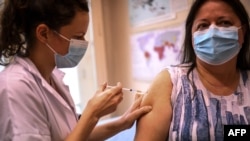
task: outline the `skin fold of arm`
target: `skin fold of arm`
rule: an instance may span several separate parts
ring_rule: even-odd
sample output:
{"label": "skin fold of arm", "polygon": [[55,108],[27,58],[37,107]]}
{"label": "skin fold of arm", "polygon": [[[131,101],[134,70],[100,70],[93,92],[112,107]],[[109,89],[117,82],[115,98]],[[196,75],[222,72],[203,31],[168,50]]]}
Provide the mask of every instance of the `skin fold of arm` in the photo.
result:
{"label": "skin fold of arm", "polygon": [[135,139],[133,140],[138,141],[166,141],[167,136],[168,138],[168,133],[172,116],[171,95],[173,85],[172,84],[169,72],[166,70],[164,70],[158,74],[153,82],[150,87],[147,94],[145,94],[144,98],[141,104],[141,106],[146,105],[151,105],[153,109],[152,110],[152,111],[147,114],[139,119],[137,123]]}

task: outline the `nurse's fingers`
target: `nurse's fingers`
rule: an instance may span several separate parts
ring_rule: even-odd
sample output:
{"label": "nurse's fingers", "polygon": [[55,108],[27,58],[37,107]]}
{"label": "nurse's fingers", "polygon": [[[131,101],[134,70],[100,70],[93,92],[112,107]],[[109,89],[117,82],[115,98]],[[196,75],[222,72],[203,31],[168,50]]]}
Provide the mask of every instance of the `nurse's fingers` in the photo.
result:
{"label": "nurse's fingers", "polygon": [[134,99],[135,100],[139,99],[139,98],[143,97],[143,94],[139,93],[136,93]]}
{"label": "nurse's fingers", "polygon": [[122,84],[119,82],[117,82],[116,86],[110,86],[103,92],[106,94],[112,97],[118,94],[122,94]]}
{"label": "nurse's fingers", "polygon": [[97,93],[102,92],[106,89],[107,85],[107,82],[102,83],[104,84],[99,85],[99,87],[97,91]]}
{"label": "nurse's fingers", "polygon": [[114,90],[112,91],[117,94],[118,93],[122,93],[122,86],[121,82],[117,82],[116,86],[115,86],[110,89]]}
{"label": "nurse's fingers", "polygon": [[[97,91],[97,93],[99,93],[104,92],[104,90],[106,94],[107,93],[110,93],[112,95],[113,94],[117,94],[122,93],[122,84],[119,82],[117,82],[116,86],[110,86],[108,89],[107,89],[107,83],[108,82],[104,82],[104,83],[100,85]],[[106,89],[108,90],[105,91],[105,89]]]}

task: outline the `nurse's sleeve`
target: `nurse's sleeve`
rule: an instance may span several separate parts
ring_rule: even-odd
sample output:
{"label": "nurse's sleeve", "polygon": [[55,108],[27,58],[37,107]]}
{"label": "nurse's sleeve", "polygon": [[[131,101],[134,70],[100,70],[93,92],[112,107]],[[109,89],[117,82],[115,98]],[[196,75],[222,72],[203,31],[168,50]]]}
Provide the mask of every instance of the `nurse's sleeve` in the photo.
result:
{"label": "nurse's sleeve", "polygon": [[4,78],[0,78],[0,140],[7,141],[7,140],[16,141],[50,141],[51,139],[50,130],[50,126],[47,119],[47,114],[41,99],[38,94],[39,92],[38,86],[36,86],[27,80],[21,78],[15,77],[8,77]]}

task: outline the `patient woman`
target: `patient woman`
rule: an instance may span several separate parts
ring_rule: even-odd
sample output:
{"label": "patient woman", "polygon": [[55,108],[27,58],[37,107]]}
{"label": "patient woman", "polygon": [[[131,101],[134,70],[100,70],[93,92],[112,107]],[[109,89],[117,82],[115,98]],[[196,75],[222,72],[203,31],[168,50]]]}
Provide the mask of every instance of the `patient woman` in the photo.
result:
{"label": "patient woman", "polygon": [[224,125],[249,125],[250,123],[250,63],[250,48],[249,44],[250,38],[249,21],[249,17],[240,0],[195,0],[187,17],[185,28],[185,36],[183,50],[182,61],[180,65],[168,67],[159,73],[149,89],[142,102],[142,105],[153,105],[153,110],[138,121],[136,130],[135,141],[163,141],[167,140],[172,141],[223,141],[223,129]]}

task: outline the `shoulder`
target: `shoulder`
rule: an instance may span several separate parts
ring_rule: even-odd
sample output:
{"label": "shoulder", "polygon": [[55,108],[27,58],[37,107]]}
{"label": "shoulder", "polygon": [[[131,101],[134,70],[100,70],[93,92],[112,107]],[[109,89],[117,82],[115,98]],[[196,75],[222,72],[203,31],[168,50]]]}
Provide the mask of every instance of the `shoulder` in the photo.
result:
{"label": "shoulder", "polygon": [[152,82],[145,97],[145,100],[152,101],[156,100],[157,99],[161,99],[163,98],[167,100],[171,100],[170,99],[172,92],[173,89],[182,75],[186,75],[187,72],[189,68],[188,65],[184,64],[185,65],[173,66],[169,66],[164,69],[159,73],[156,76]]}
{"label": "shoulder", "polygon": [[34,83],[34,80],[32,74],[30,73],[21,66],[19,65],[12,65],[10,66],[9,66],[1,72],[0,73],[0,90],[4,90],[3,89],[10,91],[14,91],[27,90],[29,90],[24,88],[28,87],[30,89],[34,88],[29,86]]}
{"label": "shoulder", "polygon": [[186,74],[188,72],[189,66],[188,66],[184,64],[182,65],[174,66],[170,66],[166,67],[166,68],[170,74],[171,75],[179,75]]}
{"label": "shoulder", "polygon": [[5,101],[10,103],[8,104],[12,104],[12,108],[14,106],[22,105],[25,106],[24,104],[28,105],[29,104],[36,104],[38,105],[41,101],[38,96],[39,92],[40,94],[39,87],[32,74],[19,65],[12,65],[7,67],[4,71],[0,72],[0,101]]}
{"label": "shoulder", "polygon": [[[40,77],[40,73],[39,72],[33,63],[28,58],[24,58],[18,57],[16,56],[11,63],[7,66],[5,68],[1,73],[0,71],[0,83],[11,87],[11,89],[20,88],[21,86],[25,86],[34,85],[34,83],[37,83],[35,79]],[[32,88],[34,87],[30,87],[28,88]],[[0,87],[2,87],[1,85]]]}
{"label": "shoulder", "polygon": [[171,77],[169,72],[168,69],[165,69],[158,73],[152,82],[147,92],[144,97],[143,103],[153,105],[155,104],[155,102],[161,99],[162,100],[168,100],[170,97],[172,89],[173,85],[172,87]]}

